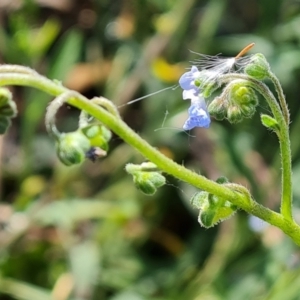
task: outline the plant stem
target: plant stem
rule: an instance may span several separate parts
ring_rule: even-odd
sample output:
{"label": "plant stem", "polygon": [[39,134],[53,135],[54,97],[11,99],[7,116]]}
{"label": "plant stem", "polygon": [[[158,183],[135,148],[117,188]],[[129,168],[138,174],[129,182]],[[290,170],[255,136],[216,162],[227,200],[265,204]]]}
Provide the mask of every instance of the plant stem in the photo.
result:
{"label": "plant stem", "polygon": [[222,81],[226,82],[230,81],[234,79],[244,79],[245,86],[249,86],[256,90],[264,97],[272,111],[273,115],[278,123],[280,130],[278,136],[279,140],[281,157],[282,173],[282,183],[281,206],[281,212],[284,217],[288,220],[292,220],[292,182],[291,178],[292,172],[291,155],[289,133],[288,123],[286,121],[274,96],[267,86],[262,82],[243,74],[229,74],[222,76]]}
{"label": "plant stem", "polygon": [[[118,135],[126,142],[136,149],[145,157],[158,166],[162,170],[167,173],[200,189],[204,190],[215,195],[226,199],[230,201],[247,212],[256,216],[275,226],[279,227],[288,235],[300,246],[300,227],[293,220],[271,210],[257,203],[250,198],[248,194],[241,191],[233,190],[208,179],[191,171],[169,159],[160,152],[151,146],[130,128],[119,118],[110,113],[105,109],[89,100],[82,95],[78,95],[67,100],[68,103],[86,112],[99,120]],[[8,73],[10,74],[0,74],[0,86],[9,85],[17,85],[34,87],[54,96],[64,93],[68,90],[59,84],[38,75]],[[259,90],[265,91],[262,86]]]}
{"label": "plant stem", "polygon": [[283,90],[280,83],[278,79],[273,72],[269,71],[269,74],[268,74],[274,85],[277,93],[281,108],[283,112],[283,115],[287,124],[288,127],[290,122],[290,117],[288,108],[283,91]]}

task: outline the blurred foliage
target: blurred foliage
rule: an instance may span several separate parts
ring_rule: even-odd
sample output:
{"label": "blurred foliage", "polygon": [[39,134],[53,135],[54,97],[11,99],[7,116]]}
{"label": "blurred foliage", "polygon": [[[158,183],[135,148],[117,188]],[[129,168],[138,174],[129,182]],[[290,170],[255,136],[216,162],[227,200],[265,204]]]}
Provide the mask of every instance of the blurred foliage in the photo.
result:
{"label": "blurred foliage", "polygon": [[[17,104],[19,113],[8,133],[1,139],[0,268],[0,299],[42,300],[89,299],[130,300],[168,300],[195,299],[199,300],[240,299],[300,299],[300,253],[296,246],[278,230],[240,212],[230,219],[209,230],[201,228],[197,222],[197,214],[188,202],[195,189],[168,177],[166,186],[151,198],[137,191],[124,169],[126,162],[141,163],[144,159],[114,135],[108,157],[95,163],[87,162],[80,167],[64,167],[55,156],[54,142],[46,134],[43,120],[49,97],[35,90],[13,87],[12,91]],[[91,0],[87,1],[73,0],[13,0],[0,2],[0,62],[26,65],[90,97],[102,95],[121,105],[131,100],[177,84],[178,78],[197,56],[193,51],[213,55],[221,52],[224,56],[233,56],[249,43],[256,42],[254,51],[264,53],[283,85],[290,109],[295,191],[295,218],[299,220],[300,192],[298,183],[300,179],[299,104],[300,82],[300,2],[289,0],[240,1],[236,0],[164,0]],[[210,129],[198,129],[190,136],[181,131],[181,127],[186,117],[187,103],[182,101],[179,89],[171,89],[120,109],[125,121],[152,144],[173,159],[214,180],[222,175],[249,188],[257,200],[274,209],[278,207],[280,197],[278,147],[275,135],[264,129],[260,122],[260,113],[268,113],[265,103],[260,101],[258,112],[253,118],[236,125],[215,121]],[[75,129],[79,113],[75,108],[65,107],[59,111],[58,123],[62,130],[67,132]]]}

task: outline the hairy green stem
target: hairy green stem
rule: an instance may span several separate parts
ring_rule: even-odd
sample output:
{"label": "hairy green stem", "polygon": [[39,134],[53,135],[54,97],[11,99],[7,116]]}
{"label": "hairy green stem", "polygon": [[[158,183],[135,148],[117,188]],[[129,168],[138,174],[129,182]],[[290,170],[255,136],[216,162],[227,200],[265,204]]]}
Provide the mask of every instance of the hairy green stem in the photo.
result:
{"label": "hairy green stem", "polygon": [[65,102],[72,97],[77,97],[78,93],[74,91],[68,91],[63,93],[58,96],[48,105],[46,113],[45,120],[46,128],[49,134],[53,136],[54,138],[59,139],[60,135],[60,133],[57,128],[55,124],[55,121],[56,115],[58,111]]}
{"label": "hairy green stem", "polygon": [[288,127],[290,122],[290,117],[288,108],[283,91],[282,87],[278,79],[273,72],[269,71],[268,76],[269,74],[269,77],[272,81],[275,87],[278,97],[279,101],[283,114],[284,117]]}
{"label": "hairy green stem", "polygon": [[291,177],[292,173],[291,154],[289,132],[288,123],[287,123],[274,96],[267,86],[262,82],[254,79],[246,75],[240,74],[229,74],[222,76],[222,82],[228,82],[234,79],[240,79],[244,80],[244,84],[251,87],[261,94],[264,97],[272,111],[273,115],[278,123],[280,130],[278,135],[280,147],[282,170],[282,183],[281,206],[281,212],[284,217],[288,220],[293,220],[292,211],[292,181]]}
{"label": "hairy green stem", "polygon": [[[115,105],[109,100],[103,97],[95,97],[90,100],[91,101],[96,104],[100,105],[105,108],[112,114],[119,118],[120,116],[118,111]],[[79,127],[83,127],[88,125],[89,123],[88,118],[89,120],[89,115],[83,110],[82,110],[79,117]]]}
{"label": "hairy green stem", "polygon": [[[163,171],[198,188],[228,200],[247,212],[260,218],[271,224],[280,228],[300,246],[300,228],[291,218],[287,218],[282,215],[271,210],[253,201],[248,194],[236,188],[232,189],[221,185],[187,169],[171,160],[165,156],[160,152],[151,146],[130,128],[120,119],[102,107],[94,103],[78,93],[78,97],[72,97],[66,102],[86,112],[99,120],[117,134],[126,142],[137,150],[145,157],[155,164]],[[45,78],[41,76],[37,76],[29,74],[20,74],[10,73],[8,74],[0,74],[0,86],[11,85],[31,86],[41,90],[49,94],[56,96],[69,91],[59,84]]]}

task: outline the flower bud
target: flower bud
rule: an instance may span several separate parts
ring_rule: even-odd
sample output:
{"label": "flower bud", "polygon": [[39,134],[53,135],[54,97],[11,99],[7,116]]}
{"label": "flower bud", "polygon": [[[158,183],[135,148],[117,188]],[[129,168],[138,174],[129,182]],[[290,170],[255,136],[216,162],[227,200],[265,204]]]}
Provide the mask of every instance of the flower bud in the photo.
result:
{"label": "flower bud", "polygon": [[278,131],[280,129],[277,121],[272,117],[268,115],[262,114],[261,117],[261,121],[263,125],[269,129],[276,131]]}
{"label": "flower bud", "polygon": [[226,220],[236,212],[237,208],[228,201],[226,201],[221,205],[216,205],[219,203],[214,201],[214,205],[212,205],[208,206],[205,210],[200,210],[198,221],[200,225],[206,228],[208,228],[212,227],[222,221]]}
{"label": "flower bud", "polygon": [[[200,225],[206,228],[212,227],[218,223],[228,218],[234,214],[237,209],[231,202],[224,200],[224,199],[211,194],[207,193],[207,195],[199,195],[198,200],[200,204],[198,221]],[[194,203],[196,197],[194,195]]]}
{"label": "flower bud", "polygon": [[216,72],[215,72],[211,70],[204,70],[200,72],[197,78],[195,80],[195,85],[202,90],[201,91],[201,92],[204,98],[207,98],[211,96],[211,95],[219,86],[216,80],[214,80],[216,75],[217,75]]}
{"label": "flower bud", "polygon": [[83,162],[86,157],[86,153],[88,152],[91,147],[89,139],[79,130],[78,131],[67,133],[63,133],[60,135],[56,145],[57,150],[57,154],[62,163],[68,166],[75,164],[79,164],[79,163]]}
{"label": "flower bud", "polygon": [[156,192],[159,187],[163,186],[166,182],[166,180],[164,176],[159,173],[157,168],[156,165],[150,162],[145,162],[140,165],[128,164],[126,166],[126,171],[133,176],[133,179],[135,186],[145,194],[148,195],[152,195]]}
{"label": "flower bud", "polygon": [[247,118],[251,117],[255,113],[256,107],[258,104],[258,100],[255,91],[251,88],[244,85],[244,83],[237,80],[230,83],[227,87],[223,97],[227,99],[228,102],[227,117],[230,123],[236,123],[240,121],[245,117]]}
{"label": "flower bud", "polygon": [[[233,215],[238,208],[230,202],[222,198],[209,193],[204,191],[202,191],[193,195],[191,199],[191,204],[200,210],[198,220],[201,226],[207,228],[211,227]],[[227,177],[220,177],[216,182],[220,184],[224,184],[228,183]]]}
{"label": "flower bud", "polygon": [[258,80],[262,80],[268,77],[269,75],[270,68],[269,64],[266,59],[264,55],[260,53],[257,53],[251,57],[250,63],[246,65],[245,70],[244,68],[245,73],[253,77]]}
{"label": "flower bud", "polygon": [[238,84],[236,85],[234,85],[231,91],[231,93],[230,95],[235,102],[242,105],[251,105],[255,106],[258,104],[258,100],[256,95],[253,89],[245,86],[241,86]]}
{"label": "flower bud", "polygon": [[111,138],[111,133],[107,128],[102,125],[91,125],[80,129],[84,134],[90,141],[91,146],[100,148],[106,151],[108,151],[109,147],[108,142]]}
{"label": "flower bud", "polygon": [[217,97],[209,104],[208,108],[208,112],[214,117],[218,120],[222,120],[226,117],[227,111],[227,106],[228,104],[226,100],[222,97]]}
{"label": "flower bud", "polygon": [[133,179],[135,186],[145,194],[147,195],[151,195],[155,194],[155,193],[159,187],[163,186],[166,182],[166,181],[164,176],[157,172],[138,172],[135,174],[133,174]]}
{"label": "flower bud", "polygon": [[204,191],[202,191],[194,194],[190,200],[192,206],[193,206],[199,209],[203,208],[206,205],[209,193]]}
{"label": "flower bud", "polygon": [[229,97],[230,97],[230,101],[236,103],[234,104],[243,105],[254,106],[255,108],[258,104],[258,101],[257,96],[255,92],[252,88],[244,86],[244,83],[236,82],[232,82]]}
{"label": "flower bud", "polygon": [[230,123],[236,123],[240,122],[243,118],[243,115],[241,109],[237,106],[230,106],[227,111],[227,118]]}
{"label": "flower bud", "polygon": [[209,228],[212,227],[218,223],[216,222],[214,222],[214,218],[215,214],[214,211],[210,210],[201,211],[201,209],[198,218],[198,220],[199,224],[205,228]]}
{"label": "flower bud", "polygon": [[256,111],[254,106],[242,105],[241,104],[240,109],[244,117],[249,118],[253,116],[255,112]]}

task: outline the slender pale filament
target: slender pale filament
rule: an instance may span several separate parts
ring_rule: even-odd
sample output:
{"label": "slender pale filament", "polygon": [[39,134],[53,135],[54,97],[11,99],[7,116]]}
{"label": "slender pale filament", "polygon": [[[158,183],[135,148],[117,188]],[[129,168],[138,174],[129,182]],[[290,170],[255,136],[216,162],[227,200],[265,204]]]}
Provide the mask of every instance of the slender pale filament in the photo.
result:
{"label": "slender pale filament", "polygon": [[242,56],[246,53],[252,48],[254,47],[255,43],[252,43],[250,44],[245,47],[239,52],[235,58],[236,59],[240,58]]}

